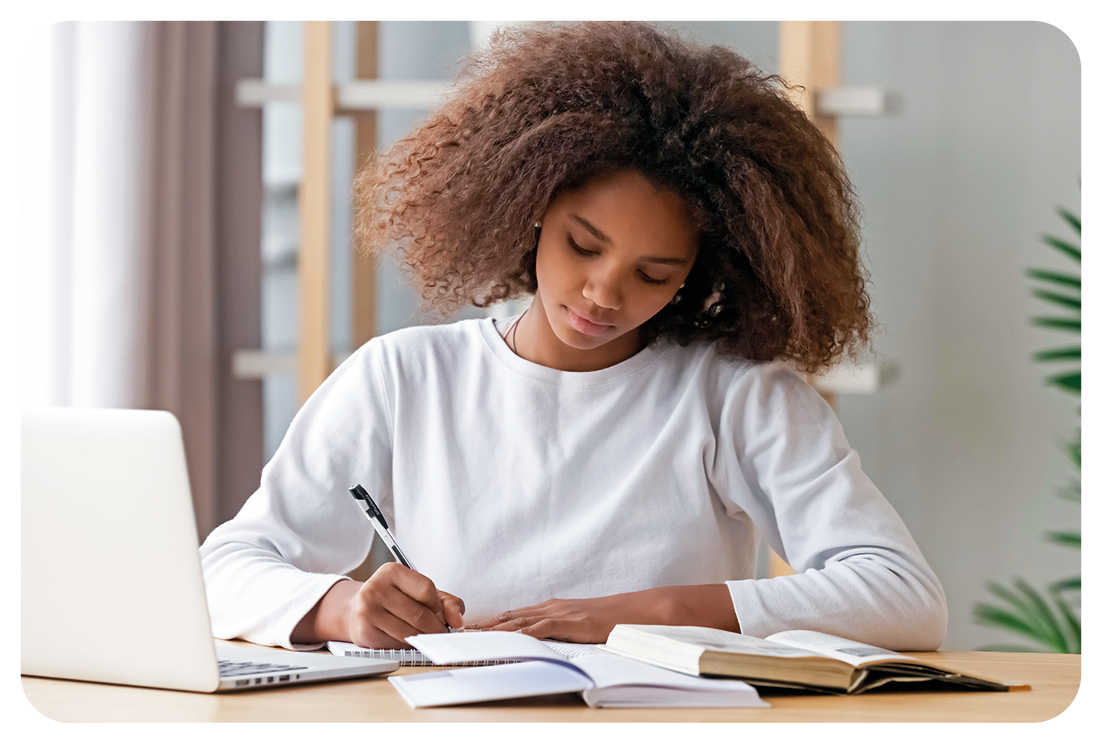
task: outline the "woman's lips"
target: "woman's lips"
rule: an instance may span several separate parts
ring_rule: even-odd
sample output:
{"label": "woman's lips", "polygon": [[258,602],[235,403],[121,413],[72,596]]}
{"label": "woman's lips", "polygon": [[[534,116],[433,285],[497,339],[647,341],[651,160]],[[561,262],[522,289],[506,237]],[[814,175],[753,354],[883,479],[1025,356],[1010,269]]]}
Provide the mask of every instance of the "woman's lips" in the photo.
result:
{"label": "woman's lips", "polygon": [[612,325],[596,323],[578,314],[568,307],[563,306],[566,311],[567,319],[570,325],[576,330],[583,334],[592,336],[601,334],[613,326]]}

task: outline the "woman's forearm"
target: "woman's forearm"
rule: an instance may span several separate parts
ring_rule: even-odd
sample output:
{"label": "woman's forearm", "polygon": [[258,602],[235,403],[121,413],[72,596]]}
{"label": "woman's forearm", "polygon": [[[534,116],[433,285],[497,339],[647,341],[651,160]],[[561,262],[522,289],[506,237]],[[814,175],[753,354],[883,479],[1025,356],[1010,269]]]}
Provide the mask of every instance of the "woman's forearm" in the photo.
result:
{"label": "woman's forearm", "polygon": [[740,632],[740,624],[735,612],[730,594],[726,584],[678,586],[662,587],[637,593],[644,601],[653,599],[661,621],[653,624],[674,625],[689,625],[716,628],[736,632]]}

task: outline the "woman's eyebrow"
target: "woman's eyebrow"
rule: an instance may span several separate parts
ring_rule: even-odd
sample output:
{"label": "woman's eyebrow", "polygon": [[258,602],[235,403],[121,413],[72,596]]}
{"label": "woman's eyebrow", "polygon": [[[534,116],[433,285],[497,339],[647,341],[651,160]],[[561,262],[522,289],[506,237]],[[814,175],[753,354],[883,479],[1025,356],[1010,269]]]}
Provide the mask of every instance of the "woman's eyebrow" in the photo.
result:
{"label": "woman's eyebrow", "polygon": [[587,220],[574,213],[570,213],[569,217],[580,224],[594,236],[594,237],[603,242],[611,244],[612,243],[611,239]]}
{"label": "woman's eyebrow", "polygon": [[[611,245],[613,241],[606,235],[587,220],[576,214],[570,213],[568,216],[582,226],[600,241]],[[672,257],[646,256],[639,259],[639,262],[660,264],[665,265],[683,265],[690,262],[685,259]]]}

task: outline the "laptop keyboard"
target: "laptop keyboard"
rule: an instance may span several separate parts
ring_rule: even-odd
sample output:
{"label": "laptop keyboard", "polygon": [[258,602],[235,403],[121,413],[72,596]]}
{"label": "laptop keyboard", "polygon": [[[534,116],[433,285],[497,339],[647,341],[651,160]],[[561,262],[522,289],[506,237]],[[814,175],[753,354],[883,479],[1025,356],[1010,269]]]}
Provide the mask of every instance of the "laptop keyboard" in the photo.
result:
{"label": "laptop keyboard", "polygon": [[304,666],[294,666],[282,664],[260,663],[225,660],[220,659],[218,663],[220,676],[224,678],[243,676],[247,676],[285,674],[290,671],[296,671],[308,669]]}

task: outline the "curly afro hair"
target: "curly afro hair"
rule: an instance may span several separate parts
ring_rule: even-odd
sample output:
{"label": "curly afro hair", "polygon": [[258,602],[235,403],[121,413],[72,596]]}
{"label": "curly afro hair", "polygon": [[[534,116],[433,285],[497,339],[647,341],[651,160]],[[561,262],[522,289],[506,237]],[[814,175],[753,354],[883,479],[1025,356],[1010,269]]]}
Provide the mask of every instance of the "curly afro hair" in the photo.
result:
{"label": "curly afro hair", "polygon": [[697,340],[715,341],[721,352],[753,360],[784,359],[813,374],[868,345],[872,320],[858,248],[858,207],[837,152],[813,123],[788,99],[788,86],[778,76],[765,74],[722,46],[703,47],[644,23],[585,23],[498,31],[487,48],[469,59],[452,96],[419,127],[357,178],[358,238],[369,253],[392,247],[411,271],[427,308],[448,312],[473,304],[480,307],[535,292],[535,225],[556,196],[596,176],[632,168],[684,199],[701,230],[700,251],[679,298],[642,326],[647,343],[666,338],[684,345]]}

